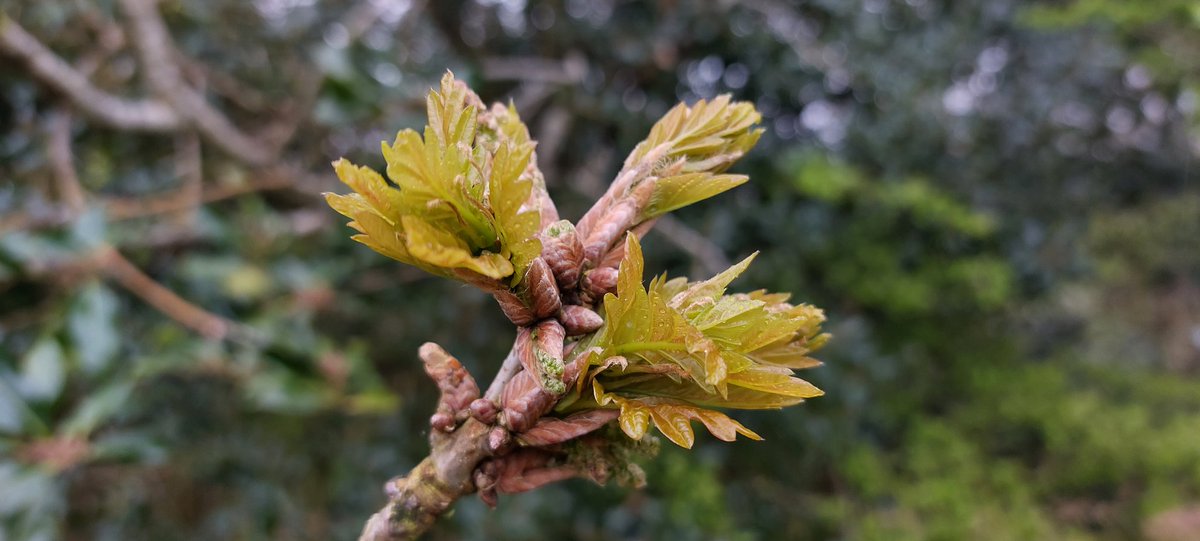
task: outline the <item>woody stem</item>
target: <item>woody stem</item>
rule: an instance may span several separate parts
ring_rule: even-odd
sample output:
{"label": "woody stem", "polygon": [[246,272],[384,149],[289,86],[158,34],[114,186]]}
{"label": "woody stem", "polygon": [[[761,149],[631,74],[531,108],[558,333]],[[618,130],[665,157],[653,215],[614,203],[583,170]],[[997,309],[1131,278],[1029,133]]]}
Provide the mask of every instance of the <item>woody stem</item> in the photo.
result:
{"label": "woody stem", "polygon": [[[491,455],[487,445],[488,434],[492,427],[470,417],[450,434],[434,433],[431,437],[431,452],[405,476],[391,480],[385,486],[389,502],[368,520],[358,541],[411,541],[417,539],[432,527],[436,520],[448,510],[456,500],[475,491],[473,473],[480,463]],[[495,402],[499,400],[505,386],[520,366],[514,347],[505,360],[485,396]]]}

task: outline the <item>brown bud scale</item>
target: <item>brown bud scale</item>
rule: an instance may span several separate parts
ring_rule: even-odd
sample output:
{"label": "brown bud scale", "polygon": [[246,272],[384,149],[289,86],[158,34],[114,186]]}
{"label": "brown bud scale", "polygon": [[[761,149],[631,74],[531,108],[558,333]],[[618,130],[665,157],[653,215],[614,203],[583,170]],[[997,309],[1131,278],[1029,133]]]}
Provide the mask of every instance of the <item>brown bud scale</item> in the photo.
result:
{"label": "brown bud scale", "polygon": [[473,378],[457,359],[435,343],[427,342],[421,346],[418,353],[423,362],[424,369],[427,374],[437,385],[440,391],[439,405],[438,410],[449,415],[452,423],[456,413],[464,411],[472,401],[479,397],[479,389]]}
{"label": "brown bud scale", "polygon": [[583,243],[585,261],[596,264],[622,234],[634,225],[638,211],[636,202],[631,199],[623,199],[611,206],[601,218]]}
{"label": "brown bud scale", "polygon": [[597,330],[603,325],[604,321],[602,317],[594,311],[585,307],[577,305],[564,305],[557,317],[562,324],[567,336],[577,336],[591,333]]}
{"label": "brown bud scale", "polygon": [[542,389],[537,374],[522,370],[515,375],[505,387],[502,400],[505,424],[514,432],[519,433],[529,429],[536,420],[553,408],[556,398]]}
{"label": "brown bud scale", "polygon": [[575,228],[569,221],[561,220],[546,227],[542,235],[542,257],[550,267],[560,290],[565,291],[573,289],[577,286],[583,262],[583,245]]}
{"label": "brown bud scale", "polygon": [[514,324],[520,326],[525,326],[533,323],[536,319],[533,312],[516,295],[509,291],[505,290],[501,290],[493,293],[493,297],[495,298],[506,317]]}
{"label": "brown bud scale", "polygon": [[494,454],[501,454],[510,446],[512,441],[509,433],[505,428],[497,426],[492,428],[488,433],[487,442],[487,446],[489,451]]}
{"label": "brown bud scale", "polygon": [[607,293],[615,291],[618,279],[618,273],[617,269],[610,267],[604,267],[591,270],[585,273],[583,279],[583,288],[591,295],[594,300],[599,300]]}
{"label": "brown bud scale", "polygon": [[498,410],[497,406],[490,400],[483,398],[474,400],[469,407],[472,417],[485,424],[492,424],[495,420]]}
{"label": "brown bud scale", "polygon": [[529,291],[529,295],[532,301],[532,309],[534,316],[538,319],[550,317],[556,313],[561,308],[561,297],[552,272],[545,260],[539,257],[532,261],[527,271],[525,281]]}
{"label": "brown bud scale", "polygon": [[440,411],[431,415],[430,422],[431,427],[442,432],[452,432],[456,427],[456,423],[454,417],[450,414],[443,411]]}

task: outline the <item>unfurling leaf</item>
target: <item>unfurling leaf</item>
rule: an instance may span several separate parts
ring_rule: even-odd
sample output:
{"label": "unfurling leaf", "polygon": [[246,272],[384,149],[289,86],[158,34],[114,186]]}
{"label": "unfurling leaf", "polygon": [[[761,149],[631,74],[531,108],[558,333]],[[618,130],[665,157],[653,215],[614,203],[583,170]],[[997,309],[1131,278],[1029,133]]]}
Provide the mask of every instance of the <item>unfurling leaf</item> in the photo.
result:
{"label": "unfurling leaf", "polygon": [[586,259],[595,266],[626,231],[632,231],[666,213],[716,195],[746,182],[747,176],[721,174],[755,145],[762,133],[762,128],[753,128],[762,118],[751,103],[733,102],[728,94],[710,100],[700,100],[691,106],[681,103],[672,109],[654,125],[648,137],[638,145],[626,160],[617,178],[605,193],[577,224],[578,233],[583,241]]}
{"label": "unfurling leaf", "polygon": [[740,433],[757,440],[757,435],[712,408],[773,409],[792,405],[823,394],[817,387],[792,375],[792,370],[819,365],[809,355],[825,338],[819,333],[824,314],[812,306],[787,304],[787,296],[759,291],[745,294],[727,294],[726,287],[751,264],[752,256],[710,279],[697,282],[659,277],[644,287],[642,249],[634,234],[626,237],[625,256],[619,267],[615,293],[604,297],[605,325],[577,348],[593,367],[580,382],[578,396],[564,401],[572,411],[593,403],[595,407],[619,407],[618,425],[630,438],[641,438],[652,425],[676,444],[689,448],[695,439],[689,421],[700,421],[718,438],[728,440]]}
{"label": "unfurling leaf", "polygon": [[[500,123],[480,109],[478,98],[447,72],[438,91],[430,91],[427,101],[428,121],[423,136],[412,130],[401,131],[392,144],[382,144],[391,184],[375,171],[340,160],[333,165],[340,179],[354,191],[348,195],[325,194],[331,208],[352,219],[349,225],[360,233],[353,238],[383,254],[438,275],[458,279],[495,292],[515,285],[525,276],[525,270],[541,251],[539,207],[526,207],[535,183],[544,183],[531,162],[534,146],[514,110],[506,110]],[[489,119],[488,126],[479,127],[481,113]]]}

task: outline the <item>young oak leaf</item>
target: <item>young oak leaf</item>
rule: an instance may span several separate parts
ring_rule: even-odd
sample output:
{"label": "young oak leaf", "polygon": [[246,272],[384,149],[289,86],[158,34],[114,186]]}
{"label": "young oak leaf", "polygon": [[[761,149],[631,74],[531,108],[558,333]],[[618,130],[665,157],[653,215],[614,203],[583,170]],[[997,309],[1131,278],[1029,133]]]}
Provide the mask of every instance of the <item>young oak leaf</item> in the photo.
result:
{"label": "young oak leaf", "polygon": [[700,100],[690,106],[682,103],[673,108],[653,126],[647,138],[638,144],[626,160],[621,172],[605,194],[576,224],[584,243],[588,259],[594,264],[610,250],[621,234],[668,212],[724,192],[747,181],[747,176],[721,174],[755,145],[763,131],[753,127],[762,117],[749,102],[732,102],[728,94],[710,100]]}
{"label": "young oak leaf", "polygon": [[636,147],[626,164],[649,158],[658,160],[649,174],[657,179],[649,201],[642,211],[643,220],[652,218],[716,195],[742,184],[748,180],[747,176],[720,174],[755,145],[763,130],[751,128],[761,120],[761,116],[749,102],[732,102],[729,95],[722,95],[712,100],[700,100],[690,107],[681,103],[668,112],[652,129],[648,137]]}
{"label": "young oak leaf", "polygon": [[[597,407],[619,407],[618,423],[627,435],[638,439],[652,424],[671,441],[688,448],[695,439],[689,421],[698,419],[723,440],[741,431],[726,416],[707,408],[778,409],[824,394],[813,385],[792,375],[792,370],[819,365],[807,355],[822,344],[826,335],[819,335],[823,314],[812,306],[787,304],[787,296],[760,291],[744,294],[727,294],[726,287],[751,264],[752,256],[708,280],[693,282],[659,276],[644,288],[642,252],[635,235],[628,235],[618,274],[617,292],[604,297],[605,326],[575,349],[588,352],[587,363],[596,366],[579,380],[580,389],[591,388],[591,399]],[[565,400],[567,410],[585,407],[584,392]]]}
{"label": "young oak leaf", "polygon": [[354,239],[383,254],[438,275],[459,279],[492,291],[517,286],[530,263],[540,252],[538,208],[523,208],[534,183],[528,176],[534,146],[514,110],[505,120],[500,134],[478,128],[478,98],[448,72],[437,90],[430,92],[427,99],[428,124],[421,135],[413,130],[401,130],[392,144],[382,144],[387,174],[395,186],[370,169],[353,165],[343,159],[333,164],[339,177],[354,191],[348,195],[325,194],[330,207],[353,220],[348,224],[359,232]]}
{"label": "young oak leaf", "polygon": [[763,440],[761,436],[720,412],[659,398],[646,398],[626,399],[614,396],[613,400],[619,407],[618,424],[624,433],[634,440],[641,439],[646,433],[651,423],[661,433],[676,445],[690,449],[694,445],[695,435],[690,421],[700,421],[710,433],[723,441],[735,441],[737,433],[754,440]]}

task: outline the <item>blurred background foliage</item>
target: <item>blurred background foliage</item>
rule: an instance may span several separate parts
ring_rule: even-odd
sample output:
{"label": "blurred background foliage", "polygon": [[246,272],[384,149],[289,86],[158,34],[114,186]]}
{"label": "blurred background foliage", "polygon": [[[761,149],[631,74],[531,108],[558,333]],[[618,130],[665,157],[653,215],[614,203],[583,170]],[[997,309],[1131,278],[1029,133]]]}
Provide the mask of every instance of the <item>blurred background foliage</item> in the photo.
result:
{"label": "blurred background foliage", "polygon": [[[650,487],[638,493],[573,481],[503,500],[497,513],[464,500],[431,539],[502,539],[1195,540],[1200,527],[1200,183],[1192,166],[1200,146],[1200,4],[1192,0],[1071,0],[1033,5],[1015,0],[476,1],[166,0],[160,3],[181,77],[234,125],[283,147],[257,163],[212,134],[186,126],[148,132],[99,121],[10,54],[0,63],[0,539],[351,539],[382,500],[381,483],[422,458],[434,397],[414,357],[421,341],[437,340],[482,379],[491,377],[513,333],[488,297],[386,260],[355,243],[317,194],[339,189],[328,163],[341,156],[379,168],[377,143],[423,122],[422,95],[449,68],[489,100],[512,100],[539,140],[539,160],[564,217],[578,217],[657,118],[673,103],[729,92],[762,110],[768,133],[736,169],[752,176],[751,184],[682,213],[647,237],[648,269],[702,277],[757,249],[764,253],[737,287],[783,290],[827,309],[834,339],[809,377],[829,394],[798,408],[740,416],[768,442],[703,442],[691,454],[668,446],[647,468]],[[4,14],[106,92],[132,99],[154,95],[123,1],[0,0]]]}

